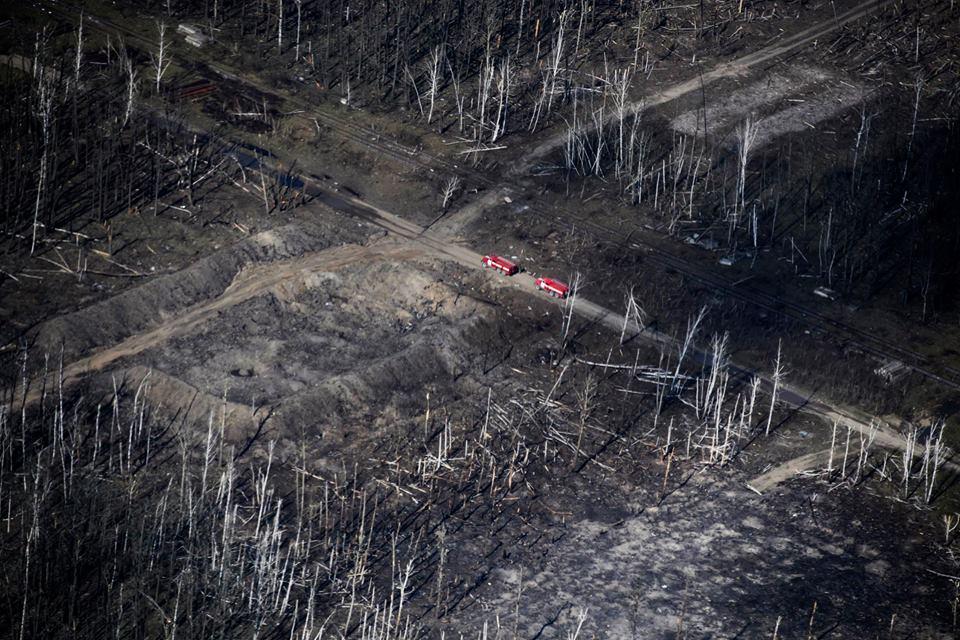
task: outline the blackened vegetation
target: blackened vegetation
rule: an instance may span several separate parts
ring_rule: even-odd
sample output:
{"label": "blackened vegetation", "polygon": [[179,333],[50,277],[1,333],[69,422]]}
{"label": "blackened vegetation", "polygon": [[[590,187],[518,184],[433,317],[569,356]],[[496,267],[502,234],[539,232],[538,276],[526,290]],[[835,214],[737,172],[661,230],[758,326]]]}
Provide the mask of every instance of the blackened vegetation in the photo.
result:
{"label": "blackened vegetation", "polygon": [[[955,105],[940,103],[938,91],[919,102],[921,113],[916,130],[902,127],[905,117],[909,123],[915,106],[913,90],[908,100],[887,104],[873,97],[842,119],[855,130],[838,138],[850,144],[849,154],[823,154],[824,147],[785,140],[748,158],[748,170],[742,173],[735,130],[716,136],[720,143],[715,145],[669,131],[669,124],[657,116],[635,117],[594,128],[590,122],[571,124],[567,147],[540,170],[555,181],[555,169],[563,168],[567,192],[589,197],[600,185],[586,181],[588,175],[613,179],[623,201],[662,221],[663,229],[685,238],[692,236],[701,244],[739,261],[771,248],[791,264],[794,274],[814,275],[827,286],[867,297],[894,290],[925,321],[935,312],[956,310],[958,269],[954,256],[960,245],[960,224],[952,212],[958,197],[957,163],[960,152],[960,134],[948,112]],[[594,121],[600,122],[601,108],[592,106]]]}
{"label": "blackened vegetation", "polygon": [[[956,254],[960,244],[960,223],[952,211],[958,198],[957,163],[960,146],[956,115],[960,100],[956,20],[957,10],[948,3],[935,2],[928,6],[893,5],[872,19],[840,31],[817,62],[829,62],[837,74],[791,104],[822,102],[826,111],[845,93],[858,96],[835,116],[797,131],[776,131],[784,122],[765,113],[742,113],[740,121],[721,125],[708,119],[700,105],[725,106],[726,96],[709,87],[684,107],[696,122],[696,131],[676,131],[673,111],[633,114],[625,105],[626,86],[637,80],[624,71],[598,72],[595,90],[579,93],[579,109],[567,120],[567,143],[536,169],[553,186],[563,175],[565,191],[588,199],[605,189],[659,223],[660,228],[738,261],[771,252],[790,267],[781,269],[865,301],[883,295],[913,318],[926,322],[938,315],[952,317],[960,300]],[[784,71],[774,64],[750,86],[756,91]]]}
{"label": "blackened vegetation", "polygon": [[193,206],[203,192],[213,151],[207,141],[140,107],[141,92],[149,91],[149,83],[140,80],[137,61],[122,43],[109,44],[103,51],[77,62],[76,51],[57,52],[64,42],[45,32],[38,34],[33,57],[10,56],[0,70],[7,104],[0,112],[0,223],[6,252],[42,251],[45,237],[55,230],[78,231],[92,223],[107,224],[111,218],[124,211],[164,212],[168,206],[160,201],[177,191],[174,201]]}
{"label": "blackened vegetation", "polygon": [[737,39],[742,24],[776,15],[782,3],[717,0],[689,3],[606,0],[485,0],[477,2],[410,0],[400,2],[299,0],[269,1],[233,0],[161,2],[140,0],[139,5],[170,20],[191,21],[207,30],[240,67],[269,75],[278,86],[314,86],[330,91],[339,99],[368,109],[392,111],[399,107],[446,134],[491,144],[510,132],[535,131],[557,120],[557,108],[570,103],[578,92],[593,91],[602,55],[630,59],[646,73],[665,58],[691,56],[700,46],[719,46],[722,35]]}
{"label": "blackened vegetation", "polygon": [[[10,638],[290,637],[309,639],[328,632],[344,637],[419,638],[425,626],[442,623],[485,583],[511,545],[536,544],[546,532],[522,526],[518,513],[533,515],[543,462],[533,452],[551,440],[551,462],[562,469],[576,459],[565,456],[569,435],[557,432],[568,423],[561,406],[534,394],[502,405],[489,399],[455,422],[448,413],[395,425],[367,451],[339,452],[335,471],[321,467],[314,438],[304,429],[298,434],[279,434],[260,418],[249,438],[232,441],[218,411],[199,424],[148,404],[150,378],[118,379],[107,393],[95,385],[67,397],[51,370],[40,402],[33,404],[6,398],[17,411],[0,413],[0,506],[4,516],[0,544],[18,552],[3,554],[0,563],[7,578],[0,590],[0,626]],[[471,560],[450,552],[469,539]]]}

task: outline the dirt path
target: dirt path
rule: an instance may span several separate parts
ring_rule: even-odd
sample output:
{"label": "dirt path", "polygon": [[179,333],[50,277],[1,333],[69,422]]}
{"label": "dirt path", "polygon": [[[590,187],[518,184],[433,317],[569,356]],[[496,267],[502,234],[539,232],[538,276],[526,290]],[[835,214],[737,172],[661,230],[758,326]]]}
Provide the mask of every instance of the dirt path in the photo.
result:
{"label": "dirt path", "polygon": [[[105,348],[65,366],[62,373],[64,385],[72,384],[90,372],[99,371],[122,359],[136,355],[214,320],[221,311],[284,285],[288,287],[311,273],[339,268],[358,262],[384,258],[407,259],[420,255],[431,255],[449,260],[473,269],[482,269],[480,254],[377,206],[353,197],[324,190],[317,182],[308,180],[307,190],[314,198],[333,209],[367,221],[387,231],[390,235],[410,240],[413,245],[382,241],[368,246],[347,245],[308,254],[300,258],[267,265],[258,265],[241,271],[223,294],[214,299],[197,304],[153,329],[132,336],[113,346]],[[880,446],[902,450],[906,443],[893,426],[850,408],[828,405],[802,390],[780,383],[778,399],[783,405],[867,435],[878,425],[875,442]],[[564,312],[568,310],[618,335],[623,328],[624,316],[580,296],[567,300],[554,302]],[[509,279],[492,273],[488,278],[495,286],[511,287],[544,300],[544,294],[535,287],[535,273],[523,272]],[[630,322],[627,327],[633,339],[668,349],[678,349],[679,345],[672,336]],[[761,390],[769,395],[774,384],[770,378],[730,363],[731,372],[745,378],[756,375],[761,381]],[[34,381],[26,395],[25,404],[31,404],[42,397],[42,386]],[[708,354],[694,350],[688,357],[702,362],[708,359]]]}
{"label": "dirt path", "polygon": [[820,468],[828,463],[831,449],[826,449],[805,454],[775,466],[761,475],[748,482],[747,486],[760,495],[779,484],[794,477],[798,474]]}
{"label": "dirt path", "polygon": [[[830,405],[815,398],[813,394],[780,382],[777,401],[791,409],[815,416],[831,424],[835,422],[840,426],[867,435],[876,427],[875,441],[878,445],[897,450],[905,449],[906,442],[893,425],[852,408]],[[387,230],[417,242],[439,255],[470,268],[481,269],[481,255],[466,247],[429,233],[420,227],[380,208],[357,199],[338,195],[334,198],[327,197],[327,204],[342,211],[359,215]],[[571,300],[555,302],[561,309],[571,305],[574,313],[617,334],[623,329],[625,316],[577,295]],[[633,338],[657,346],[678,350],[679,344],[672,336],[647,328],[643,329],[632,321],[627,328]],[[544,294],[535,287],[535,273],[523,272],[509,279],[493,274],[489,278],[500,286],[508,286],[542,298]],[[756,375],[761,381],[761,390],[770,395],[774,383],[769,377],[731,363],[730,368],[737,375],[747,377]],[[702,361],[708,358],[707,354],[696,350],[688,357]],[[339,208],[334,200],[339,200],[343,203]]]}
{"label": "dirt path", "polygon": [[427,227],[433,234],[448,236],[455,236],[487,211],[503,203],[505,198],[512,194],[510,187],[503,186],[490,190],[480,197],[468,202],[456,210],[445,213]]}
{"label": "dirt path", "polygon": [[[664,88],[628,106],[628,112],[632,114],[666,103],[686,95],[718,80],[743,74],[753,67],[799,49],[848,24],[885,7],[892,0],[868,0],[849,9],[833,18],[810,27],[729,62],[722,63],[710,71],[687,80]],[[539,161],[562,147],[567,141],[567,132],[563,130],[556,133],[536,146],[511,169],[512,175],[524,175]],[[610,112],[603,120],[604,125],[614,122],[617,114]]]}

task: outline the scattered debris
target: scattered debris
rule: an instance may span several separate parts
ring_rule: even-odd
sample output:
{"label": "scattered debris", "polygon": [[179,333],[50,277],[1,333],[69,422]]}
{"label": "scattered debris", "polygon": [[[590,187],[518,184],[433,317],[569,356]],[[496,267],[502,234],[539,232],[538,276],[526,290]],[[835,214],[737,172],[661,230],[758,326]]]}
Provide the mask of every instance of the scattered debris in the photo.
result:
{"label": "scattered debris", "polygon": [[813,289],[814,295],[824,298],[828,300],[833,301],[839,298],[839,293],[832,289],[823,286],[819,286]]}
{"label": "scattered debris", "polygon": [[720,248],[719,242],[711,237],[708,237],[703,234],[695,233],[685,239],[685,243],[691,245],[700,247],[710,251],[715,251]]}
{"label": "scattered debris", "polygon": [[874,370],[874,373],[888,383],[892,383],[898,380],[904,376],[909,372],[909,368],[901,361],[897,360],[889,360]]}
{"label": "scattered debris", "polygon": [[197,27],[182,23],[178,27],[177,32],[185,35],[185,41],[195,47],[200,48],[209,43],[212,39],[206,35]]}

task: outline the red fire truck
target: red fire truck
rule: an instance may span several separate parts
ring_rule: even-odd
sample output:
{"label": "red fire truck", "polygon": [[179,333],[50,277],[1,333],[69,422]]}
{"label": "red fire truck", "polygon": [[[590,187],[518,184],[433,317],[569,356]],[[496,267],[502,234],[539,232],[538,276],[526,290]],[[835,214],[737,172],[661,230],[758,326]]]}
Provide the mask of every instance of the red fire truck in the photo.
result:
{"label": "red fire truck", "polygon": [[535,286],[539,289],[545,291],[552,297],[566,298],[569,293],[569,286],[562,282],[550,278],[540,277],[535,279]]}
{"label": "red fire truck", "polygon": [[482,265],[486,268],[491,268],[496,269],[508,276],[511,276],[519,272],[519,267],[514,263],[502,257],[490,254],[492,255],[487,255],[482,258]]}

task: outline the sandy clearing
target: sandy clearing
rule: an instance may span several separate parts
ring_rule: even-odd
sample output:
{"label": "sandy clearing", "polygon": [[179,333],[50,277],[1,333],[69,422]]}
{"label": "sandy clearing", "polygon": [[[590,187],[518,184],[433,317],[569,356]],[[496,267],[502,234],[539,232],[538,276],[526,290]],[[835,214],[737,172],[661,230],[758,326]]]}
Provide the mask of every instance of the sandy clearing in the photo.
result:
{"label": "sandy clearing", "polygon": [[[681,114],[671,121],[670,127],[683,134],[704,137],[704,119],[708,134],[720,137],[727,146],[735,147],[737,142],[731,131],[734,125],[752,116],[756,126],[756,135],[752,147],[760,149],[784,134],[804,131],[832,118],[864,99],[864,88],[848,82],[844,82],[824,70],[801,66],[771,73],[763,79],[727,93],[719,100],[707,106],[705,120],[702,109],[694,109]],[[790,104],[782,105],[782,100],[789,100]]]}
{"label": "sandy clearing", "polygon": [[[891,0],[874,1],[870,0],[853,7],[831,19],[822,22],[752,52],[735,60],[723,63],[708,72],[669,86],[628,106],[628,113],[636,113],[669,102],[699,89],[720,79],[742,75],[751,68],[797,50],[848,24],[871,14],[885,7]],[[538,162],[564,145],[567,139],[567,132],[562,130],[544,140],[521,159],[512,170],[513,175],[525,175]],[[603,119],[603,125],[614,121],[616,114],[612,112]]]}

